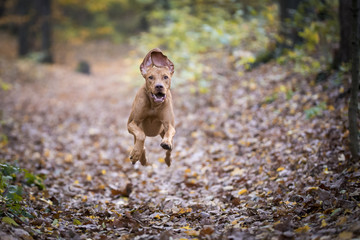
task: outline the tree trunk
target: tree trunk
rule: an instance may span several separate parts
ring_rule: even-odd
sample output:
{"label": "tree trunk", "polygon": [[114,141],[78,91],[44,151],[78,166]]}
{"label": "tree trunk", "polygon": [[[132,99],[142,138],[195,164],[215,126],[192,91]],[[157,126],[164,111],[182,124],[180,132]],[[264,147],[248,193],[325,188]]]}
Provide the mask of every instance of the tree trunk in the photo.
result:
{"label": "tree trunk", "polygon": [[42,45],[42,52],[43,50],[45,56],[42,60],[42,62],[51,63],[53,62],[53,60],[51,52],[51,32],[52,27],[51,22],[51,0],[41,0],[41,10],[40,8],[41,13],[41,17]]}
{"label": "tree trunk", "polygon": [[[335,49],[333,62],[331,67],[336,70],[343,63],[348,63],[351,61],[352,53],[351,47],[352,43],[351,35],[352,29],[351,22],[352,24],[352,0],[339,0],[339,13],[340,35],[340,41],[339,48]],[[357,7],[360,8],[360,1],[357,1]],[[357,15],[358,21],[360,21],[360,14]]]}
{"label": "tree trunk", "polygon": [[337,68],[342,63],[346,63],[350,62],[351,58],[351,38],[349,37],[351,34],[351,24],[352,20],[351,3],[352,5],[351,0],[339,0],[339,11],[340,33],[340,47],[336,61],[337,62],[333,65],[336,65]]}
{"label": "tree trunk", "polygon": [[0,0],[0,18],[4,16],[6,8],[6,0]]}
{"label": "tree trunk", "polygon": [[30,18],[29,13],[31,6],[32,1],[28,0],[18,0],[16,10],[17,8],[17,13],[22,19],[22,21],[19,26],[18,31],[18,55],[22,57],[28,54],[30,48],[29,43],[29,37],[28,39],[29,34],[29,30],[30,26],[28,18]]}
{"label": "tree trunk", "polygon": [[349,124],[350,150],[354,161],[359,161],[359,152],[358,129],[357,125],[358,107],[358,99],[359,77],[359,20],[358,16],[359,16],[358,0],[352,0],[352,15],[351,13],[352,20],[351,25],[352,34],[351,38],[352,46],[351,50],[352,54],[352,68],[351,72],[352,74],[351,93],[349,105],[348,115],[349,119]]}

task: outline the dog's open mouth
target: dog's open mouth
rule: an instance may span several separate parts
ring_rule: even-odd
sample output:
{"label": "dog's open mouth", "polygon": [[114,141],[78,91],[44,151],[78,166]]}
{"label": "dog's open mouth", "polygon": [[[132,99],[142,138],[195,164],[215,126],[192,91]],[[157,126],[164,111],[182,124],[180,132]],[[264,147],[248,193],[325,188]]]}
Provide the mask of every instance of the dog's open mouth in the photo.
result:
{"label": "dog's open mouth", "polygon": [[152,92],[152,96],[155,102],[160,103],[158,102],[163,102],[165,100],[166,96],[167,95],[161,92],[158,93],[154,94]]}

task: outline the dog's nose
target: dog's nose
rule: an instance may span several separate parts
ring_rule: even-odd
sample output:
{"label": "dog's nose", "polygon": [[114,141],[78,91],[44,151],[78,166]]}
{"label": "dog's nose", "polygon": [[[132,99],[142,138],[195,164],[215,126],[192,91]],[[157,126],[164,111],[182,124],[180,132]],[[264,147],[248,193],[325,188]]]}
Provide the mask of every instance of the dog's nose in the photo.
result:
{"label": "dog's nose", "polygon": [[156,86],[155,84],[155,89],[156,89],[160,90],[164,88],[162,84],[157,84]]}

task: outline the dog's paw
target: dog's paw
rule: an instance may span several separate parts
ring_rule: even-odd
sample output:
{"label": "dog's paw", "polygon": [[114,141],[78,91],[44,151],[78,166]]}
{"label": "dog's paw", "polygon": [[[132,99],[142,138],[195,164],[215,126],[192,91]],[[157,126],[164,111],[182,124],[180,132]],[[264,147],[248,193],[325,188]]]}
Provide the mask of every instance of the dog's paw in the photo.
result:
{"label": "dog's paw", "polygon": [[160,145],[163,149],[168,150],[172,150],[172,145],[169,143],[164,141],[164,143],[163,141]]}
{"label": "dog's paw", "polygon": [[138,149],[133,149],[130,154],[130,157],[129,157],[132,163],[133,164],[135,164],[139,159],[140,161],[141,154],[142,156],[142,151],[136,150]]}

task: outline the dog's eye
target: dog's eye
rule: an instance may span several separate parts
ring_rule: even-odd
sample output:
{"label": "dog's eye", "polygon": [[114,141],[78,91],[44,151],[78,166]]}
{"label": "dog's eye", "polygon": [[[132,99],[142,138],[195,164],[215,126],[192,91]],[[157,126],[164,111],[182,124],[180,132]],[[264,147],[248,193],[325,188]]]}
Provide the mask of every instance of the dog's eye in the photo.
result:
{"label": "dog's eye", "polygon": [[168,79],[168,75],[167,77],[166,75],[162,78],[167,79]]}
{"label": "dog's eye", "polygon": [[149,79],[152,80],[154,79],[153,76],[149,76]]}

